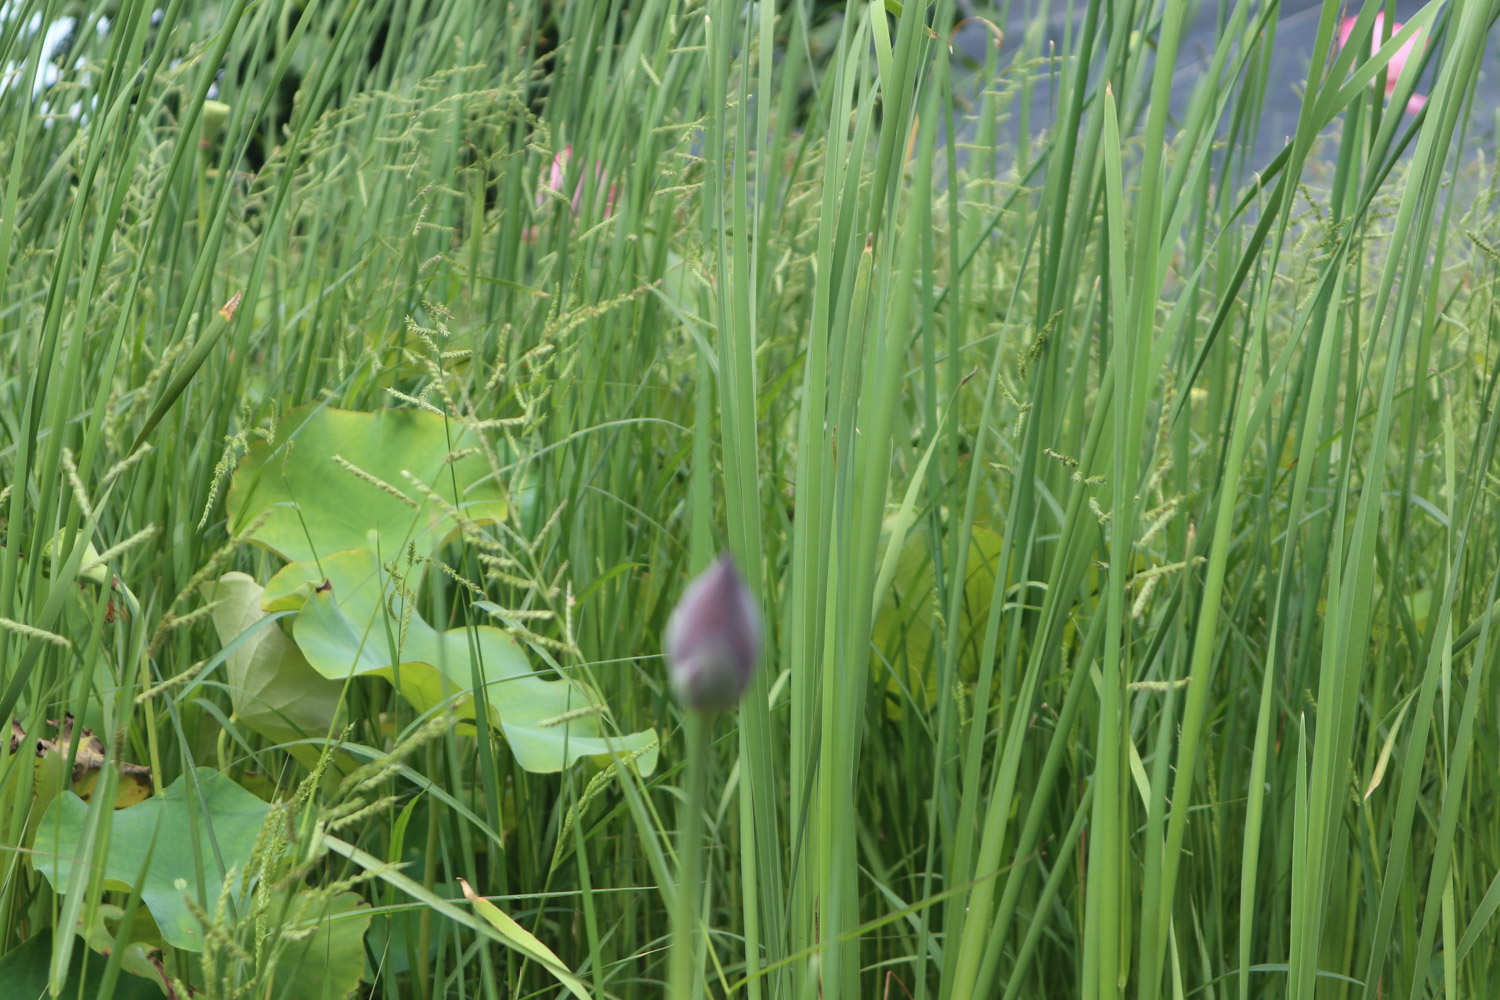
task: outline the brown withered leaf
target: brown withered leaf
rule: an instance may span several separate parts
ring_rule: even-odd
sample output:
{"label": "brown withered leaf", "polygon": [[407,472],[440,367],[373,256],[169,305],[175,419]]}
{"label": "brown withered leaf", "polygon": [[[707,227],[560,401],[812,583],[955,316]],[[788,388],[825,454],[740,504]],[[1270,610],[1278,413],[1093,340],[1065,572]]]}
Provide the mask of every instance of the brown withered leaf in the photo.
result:
{"label": "brown withered leaf", "polygon": [[[106,757],[103,742],[88,728],[78,730],[79,742],[70,778],[72,790],[86,801],[90,800]],[[154,786],[149,768],[117,759],[116,766],[120,775],[115,801],[115,809],[125,808],[153,795]],[[41,759],[53,754],[65,761],[69,756],[74,735],[74,716],[67,712],[60,726],[56,720],[47,720],[47,725],[57,731],[54,739],[38,738],[34,741],[36,758]],[[11,753],[16,753],[29,738],[18,718],[12,718],[10,743]]]}

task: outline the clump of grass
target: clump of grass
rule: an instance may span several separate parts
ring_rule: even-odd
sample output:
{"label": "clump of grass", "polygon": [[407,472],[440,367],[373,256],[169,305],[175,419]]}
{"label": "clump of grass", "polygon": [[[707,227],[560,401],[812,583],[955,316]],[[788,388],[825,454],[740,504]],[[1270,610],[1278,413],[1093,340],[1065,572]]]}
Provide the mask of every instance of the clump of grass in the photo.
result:
{"label": "clump of grass", "polygon": [[[1275,5],[1222,4],[1221,29],[1188,102],[1171,104],[1186,6],[1077,10],[1057,38],[1038,27],[988,42],[982,65],[962,65],[944,43],[956,4],[751,5],[654,1],[640,4],[201,5],[153,20],[146,5],[86,16],[71,62],[38,98],[37,3],[0,17],[0,130],[12,139],[0,204],[0,713],[35,721],[70,711],[165,783],[206,763],[296,811],[287,857],[262,871],[262,884],[359,892],[375,911],[366,943],[370,996],[507,995],[574,987],[591,996],[658,996],[667,978],[684,731],[660,658],[662,631],[691,571],[728,548],[767,615],[767,655],[736,715],[699,759],[704,788],[703,991],[732,996],[1471,995],[1493,981],[1497,855],[1492,660],[1497,253],[1495,164],[1470,139],[1488,21],[1481,4],[1414,14],[1429,101],[1415,117],[1376,78],[1399,44],[1334,53],[1341,7],[1323,3],[1311,39],[1278,35]],[[651,776],[623,761],[539,776],[517,766],[502,741],[440,730],[380,684],[347,685],[348,733],[305,742],[392,763],[331,852],[308,851],[344,806],[285,751],[236,726],[195,582],[232,568],[267,580],[277,563],[228,536],[224,483],[249,442],[313,399],[348,408],[428,406],[480,430],[492,473],[526,502],[446,548],[414,600],[425,621],[462,625],[470,601],[487,600],[535,665],[586,679],[624,730],[657,727],[664,755]],[[35,777],[21,754],[0,760],[0,953],[140,901],[128,892],[57,897],[25,853]],[[172,976],[224,995],[274,986],[281,898],[264,897],[247,923],[204,906],[217,949],[166,956]],[[1308,46],[1296,134],[1267,162],[1252,155],[1276,46]],[[459,880],[497,901],[523,935],[474,917]],[[99,552],[123,590],[74,583]]]}

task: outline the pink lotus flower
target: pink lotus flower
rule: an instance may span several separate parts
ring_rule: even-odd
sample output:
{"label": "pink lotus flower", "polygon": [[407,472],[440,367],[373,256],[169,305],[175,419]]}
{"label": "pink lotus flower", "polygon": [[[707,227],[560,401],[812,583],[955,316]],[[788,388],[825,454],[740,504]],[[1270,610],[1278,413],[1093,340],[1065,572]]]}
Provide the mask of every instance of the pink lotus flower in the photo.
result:
{"label": "pink lotus flower", "polygon": [[[1418,46],[1423,39],[1419,31],[1414,37],[1399,48],[1388,64],[1385,76],[1385,94],[1388,99],[1392,96],[1408,61],[1416,54]],[[1376,13],[1370,54],[1374,55],[1389,37],[1384,30],[1384,14]],[[1356,23],[1356,18],[1349,17],[1341,20],[1338,31],[1337,47],[1341,50],[1348,42]],[[1424,107],[1427,99],[1424,95],[1414,94],[1407,102],[1406,113],[1415,114]],[[1403,23],[1395,22],[1392,31],[1392,35],[1401,31]]]}
{"label": "pink lotus flower", "polygon": [[[566,186],[567,168],[572,155],[571,144],[555,155],[549,168],[544,169],[539,179],[535,199],[535,207],[543,209],[556,194],[562,194]],[[617,190],[617,185],[608,184],[606,189],[607,179],[601,164],[596,161],[594,165],[594,174],[598,189],[604,200],[603,217],[612,216]],[[580,178],[570,201],[571,211],[576,215],[581,209],[585,191],[584,180]],[[538,227],[532,226],[523,231],[523,239],[527,242],[534,242],[539,233]]]}

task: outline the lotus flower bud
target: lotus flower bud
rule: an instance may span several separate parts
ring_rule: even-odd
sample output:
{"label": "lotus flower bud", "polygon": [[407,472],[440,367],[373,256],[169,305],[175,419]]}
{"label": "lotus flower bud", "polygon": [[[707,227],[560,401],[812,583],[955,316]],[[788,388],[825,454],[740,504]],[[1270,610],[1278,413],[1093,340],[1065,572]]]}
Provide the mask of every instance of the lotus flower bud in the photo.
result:
{"label": "lotus flower bud", "polygon": [[731,709],[738,703],[749,682],[761,648],[762,626],[755,602],[735,568],[731,557],[726,553],[689,585],[668,620],[664,646],[670,681],[677,697],[686,707],[704,712]]}

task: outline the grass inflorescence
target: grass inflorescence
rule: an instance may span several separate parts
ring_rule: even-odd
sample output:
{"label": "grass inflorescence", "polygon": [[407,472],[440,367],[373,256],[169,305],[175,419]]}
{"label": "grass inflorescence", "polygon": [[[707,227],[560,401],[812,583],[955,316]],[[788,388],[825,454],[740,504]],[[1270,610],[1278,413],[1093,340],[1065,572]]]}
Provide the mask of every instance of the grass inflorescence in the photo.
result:
{"label": "grass inflorescence", "polygon": [[[0,16],[0,707],[18,734],[0,763],[0,971],[74,996],[137,986],[177,996],[660,996],[831,997],[1477,996],[1500,977],[1494,609],[1500,608],[1495,473],[1500,193],[1483,62],[1495,4],[1436,4],[1382,15],[1330,1],[1288,34],[1276,4],[1222,2],[1207,52],[1186,52],[1190,4],[1078,4],[1048,20],[960,3],[605,2],[63,4],[13,0]],[[736,710],[688,720],[668,683],[662,635],[684,587],[727,551],[765,620],[764,651]],[[69,713],[101,737],[102,755],[30,739]],[[1295,131],[1266,156],[1258,139],[1268,102],[1297,101]],[[65,53],[46,48],[42,24],[74,23]],[[155,795],[138,802],[125,765],[148,767]],[[1306,78],[1278,76],[1290,46]]]}

